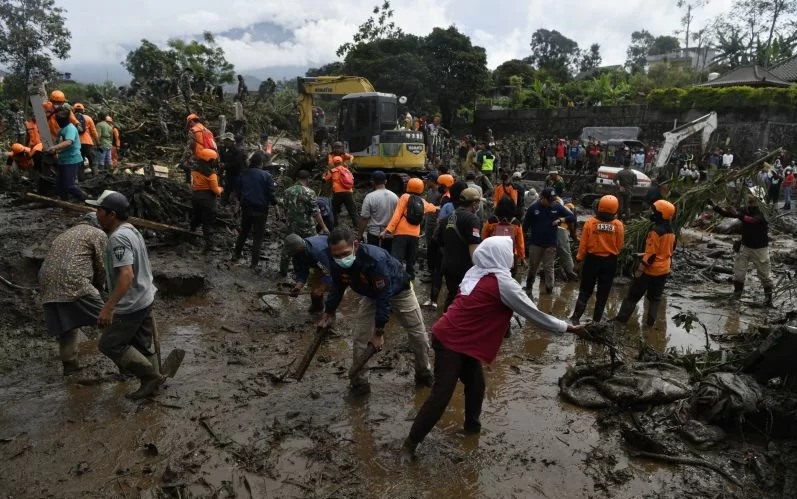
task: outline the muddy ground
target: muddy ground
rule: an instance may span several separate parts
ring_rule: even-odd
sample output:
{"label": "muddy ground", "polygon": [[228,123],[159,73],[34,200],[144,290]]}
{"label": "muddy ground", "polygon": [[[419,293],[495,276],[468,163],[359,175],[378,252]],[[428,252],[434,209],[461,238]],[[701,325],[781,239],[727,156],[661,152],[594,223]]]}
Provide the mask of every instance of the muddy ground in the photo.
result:
{"label": "muddy ground", "polygon": [[[496,362],[487,368],[487,392],[480,436],[462,434],[463,397],[459,390],[443,419],[418,450],[419,460],[408,465],[399,464],[397,451],[429,389],[414,388],[411,355],[398,328],[388,327],[386,349],[371,365],[372,394],[363,400],[348,398],[346,373],[350,360],[349,322],[356,300],[351,293],[345,298],[335,336],[324,345],[301,383],[286,374],[312,338],[315,320],[306,312],[308,297],[271,296],[263,306],[256,292],[277,289],[286,281],[277,274],[277,235],[270,236],[266,248],[268,258],[260,275],[229,261],[229,250],[201,258],[190,244],[171,245],[151,239],[150,255],[155,272],[204,277],[205,290],[193,296],[159,296],[155,305],[164,353],[178,346],[188,352],[177,378],[168,381],[157,398],[131,403],[122,396],[136,387],[135,380],[121,378],[114,365],[96,350],[97,331],[88,329],[80,350],[83,372],[63,379],[55,342],[46,336],[35,291],[0,285],[0,494],[5,498],[163,498],[167,497],[312,498],[428,498],[537,497],[560,498],[615,497],[767,497],[759,479],[741,463],[725,456],[767,450],[766,439],[747,433],[732,434],[724,448],[704,453],[740,478],[744,486],[735,487],[714,472],[688,466],[669,466],[627,457],[615,432],[602,429],[593,413],[560,400],[556,381],[576,359],[605,354],[568,336],[552,337],[524,324],[504,344]],[[679,310],[694,310],[714,334],[739,334],[751,324],[765,322],[774,312],[756,306],[761,290],[754,277],[742,304],[715,299],[718,293],[729,293],[730,283],[718,284],[687,276],[668,285],[665,317],[655,328],[641,327],[639,315],[633,317],[625,333],[658,351],[700,349],[704,343],[702,332],[686,332],[671,320]],[[37,244],[51,239],[77,218],[73,213],[28,205],[0,196],[0,275],[21,287],[36,287]],[[577,297],[577,283],[557,283],[554,294],[540,298],[539,307],[562,318],[568,316]],[[730,237],[690,231],[684,239],[691,250],[726,249],[717,262],[730,266]],[[615,314],[627,283],[619,279],[606,313]],[[775,249],[786,258],[792,253],[791,235],[776,239]],[[791,295],[778,296],[777,305],[791,309]],[[424,312],[428,329],[438,314],[428,308]],[[427,297],[428,284],[418,285],[419,299]]]}

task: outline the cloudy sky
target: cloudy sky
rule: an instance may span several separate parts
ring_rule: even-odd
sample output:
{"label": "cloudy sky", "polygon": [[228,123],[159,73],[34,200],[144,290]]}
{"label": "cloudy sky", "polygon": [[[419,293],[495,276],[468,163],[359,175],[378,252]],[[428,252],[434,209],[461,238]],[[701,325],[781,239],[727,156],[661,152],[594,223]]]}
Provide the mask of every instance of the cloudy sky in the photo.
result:
{"label": "cloudy sky", "polygon": [[[135,2],[87,2],[83,0],[57,0],[67,11],[67,21],[72,34],[71,59],[57,65],[64,70],[71,70],[78,81],[104,80],[106,75],[122,84],[126,78],[120,64],[127,52],[138,45],[143,37],[160,44],[171,38],[189,38],[208,30],[217,34],[217,40],[239,72],[256,76],[294,77],[308,67],[318,66],[336,60],[335,51],[340,44],[350,40],[358,25],[368,17],[377,0],[139,0]],[[406,33],[427,35],[433,27],[455,25],[478,45],[486,47],[489,67],[493,68],[505,60],[528,56],[530,36],[537,28],[556,29],[585,48],[594,42],[600,43],[604,64],[621,64],[633,30],[646,29],[655,35],[672,33],[679,25],[680,13],[673,0],[499,0],[492,2],[469,0],[392,0],[396,21]],[[698,23],[729,10],[733,0],[712,0],[696,14]]]}

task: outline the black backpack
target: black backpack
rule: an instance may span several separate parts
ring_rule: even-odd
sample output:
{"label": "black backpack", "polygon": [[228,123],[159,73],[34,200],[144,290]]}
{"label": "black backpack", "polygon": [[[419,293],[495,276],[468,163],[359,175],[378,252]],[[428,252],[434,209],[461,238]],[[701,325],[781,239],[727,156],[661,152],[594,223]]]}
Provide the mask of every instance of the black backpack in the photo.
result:
{"label": "black backpack", "polygon": [[86,123],[85,116],[81,113],[74,113],[75,116],[79,124],[75,127],[78,129],[79,134],[83,134],[85,132],[86,128]]}
{"label": "black backpack", "polygon": [[420,195],[410,194],[406,210],[406,214],[405,217],[408,223],[412,225],[420,225],[424,218],[425,210],[424,202]]}

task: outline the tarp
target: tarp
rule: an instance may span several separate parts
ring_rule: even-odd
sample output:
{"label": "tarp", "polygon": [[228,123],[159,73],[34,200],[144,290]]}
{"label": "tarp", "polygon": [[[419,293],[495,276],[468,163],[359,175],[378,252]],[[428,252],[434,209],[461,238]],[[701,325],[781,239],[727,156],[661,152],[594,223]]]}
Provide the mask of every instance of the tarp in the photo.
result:
{"label": "tarp", "polygon": [[591,137],[597,139],[602,142],[607,142],[611,140],[618,141],[628,140],[637,141],[642,129],[638,127],[583,127],[581,135],[581,141],[584,142],[588,141]]}

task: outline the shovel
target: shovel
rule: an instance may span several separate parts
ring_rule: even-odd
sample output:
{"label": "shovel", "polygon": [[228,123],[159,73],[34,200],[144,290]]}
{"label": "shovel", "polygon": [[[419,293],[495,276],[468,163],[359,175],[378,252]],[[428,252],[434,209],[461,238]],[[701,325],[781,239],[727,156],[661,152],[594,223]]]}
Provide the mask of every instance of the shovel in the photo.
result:
{"label": "shovel", "polygon": [[358,372],[364,368],[368,362],[379,350],[369,341],[367,345],[365,353],[359,358],[357,362],[353,364],[349,372],[349,376],[351,377],[355,376]]}
{"label": "shovel", "polygon": [[185,355],[185,351],[181,349],[175,349],[170,352],[165,361],[161,362],[161,357],[160,338],[155,317],[151,314],[150,318],[152,326],[153,341],[160,374],[165,377],[174,377],[182,362]]}

